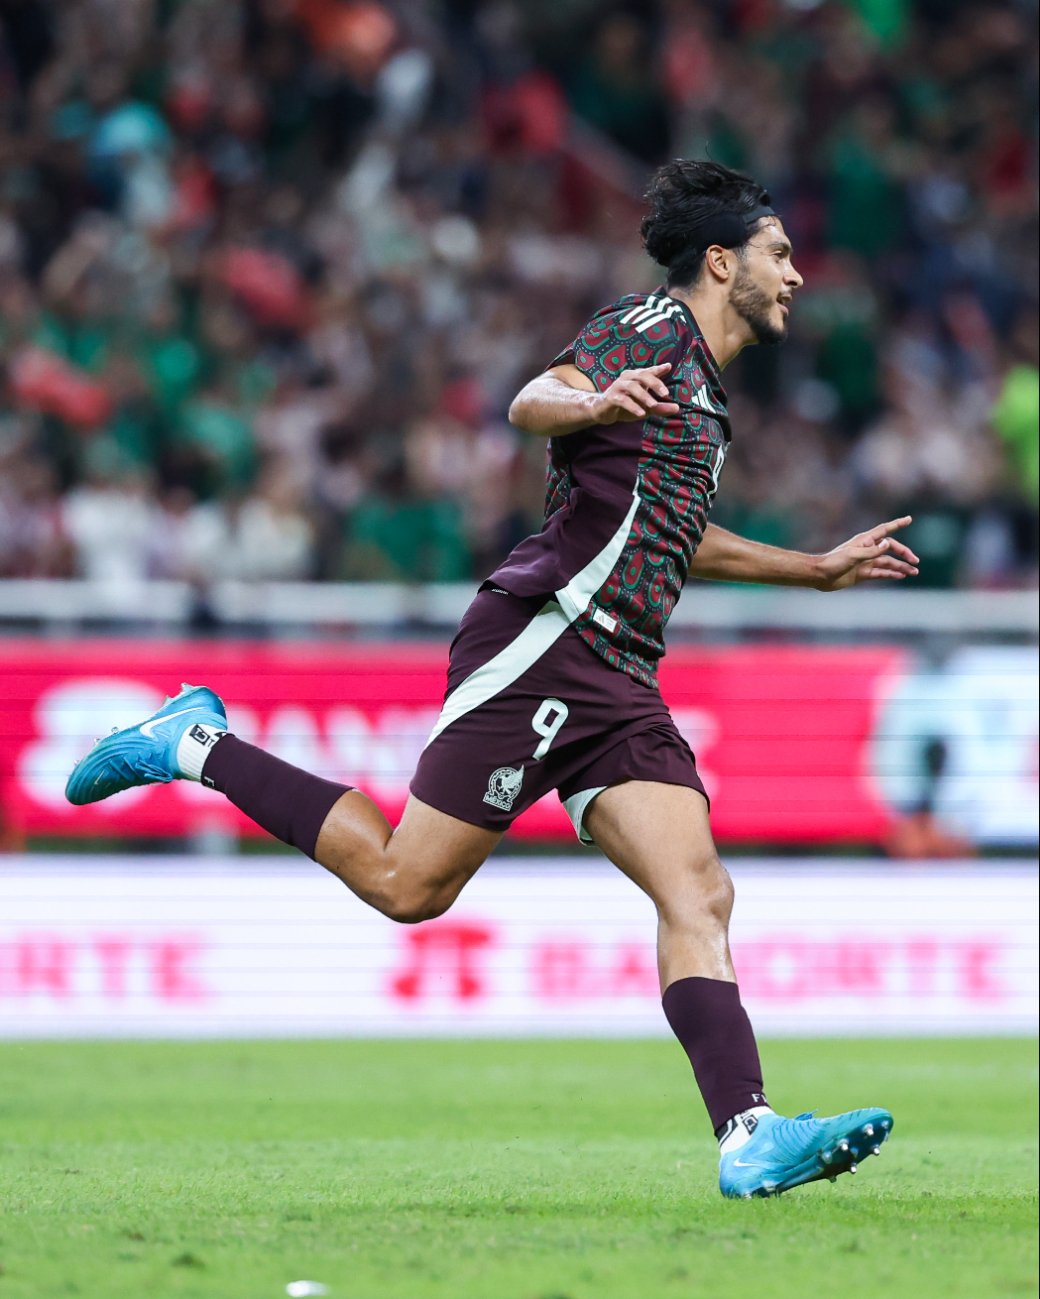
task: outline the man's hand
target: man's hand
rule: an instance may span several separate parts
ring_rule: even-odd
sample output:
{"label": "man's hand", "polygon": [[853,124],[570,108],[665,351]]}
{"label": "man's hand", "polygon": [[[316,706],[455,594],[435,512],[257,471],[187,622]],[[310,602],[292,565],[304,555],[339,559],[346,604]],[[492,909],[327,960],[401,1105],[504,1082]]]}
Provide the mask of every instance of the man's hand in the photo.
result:
{"label": "man's hand", "polygon": [[669,392],[661,376],[671,369],[670,363],[623,371],[602,393],[598,393],[592,380],[575,365],[568,363],[541,374],[529,381],[513,400],[509,410],[509,420],[516,428],[535,435],[555,438],[583,430],[595,425],[641,420],[651,415],[670,416],[678,412],[680,406],[668,400]]}
{"label": "man's hand", "polygon": [[820,591],[833,591],[843,589],[863,582],[877,580],[899,580],[918,574],[918,557],[904,544],[892,538],[892,534],[910,524],[912,520],[909,515],[884,523],[857,535],[829,552],[815,558],[816,579],[812,584]]}
{"label": "man's hand", "polygon": [[669,391],[662,378],[671,368],[670,362],[647,367],[625,370],[600,394],[592,405],[593,423],[605,425],[644,419],[648,416],[669,416],[678,413],[679,405],[669,400]]}

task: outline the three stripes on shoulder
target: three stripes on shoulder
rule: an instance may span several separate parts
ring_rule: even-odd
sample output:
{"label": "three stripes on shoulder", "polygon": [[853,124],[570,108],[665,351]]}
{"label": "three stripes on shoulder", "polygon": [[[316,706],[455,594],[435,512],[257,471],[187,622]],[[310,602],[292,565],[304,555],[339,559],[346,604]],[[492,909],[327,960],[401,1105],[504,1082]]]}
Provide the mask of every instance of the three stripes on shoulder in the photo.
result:
{"label": "three stripes on shoulder", "polygon": [[653,326],[671,317],[681,316],[683,312],[681,304],[666,296],[649,295],[644,304],[634,308],[622,316],[619,323],[623,325],[634,325],[637,332],[644,332]]}
{"label": "three stripes on shoulder", "polygon": [[[620,318],[620,325],[634,325],[637,332],[644,332],[653,326],[671,317],[681,316],[684,310],[680,303],[666,296],[648,295],[645,304],[633,308]],[[713,414],[718,412],[719,408],[712,398],[706,384],[699,387],[691,404]]]}

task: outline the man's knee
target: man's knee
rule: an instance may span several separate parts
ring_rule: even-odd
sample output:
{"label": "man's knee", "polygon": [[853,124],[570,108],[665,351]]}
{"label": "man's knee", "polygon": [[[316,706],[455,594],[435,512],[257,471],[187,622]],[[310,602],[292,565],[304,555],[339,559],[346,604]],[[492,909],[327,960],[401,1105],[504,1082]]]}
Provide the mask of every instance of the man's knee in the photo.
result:
{"label": "man's knee", "polygon": [[718,857],[714,856],[705,875],[705,884],[704,888],[707,908],[713,916],[728,925],[733,906],[735,892],[732,880],[727,870]]}
{"label": "man's knee", "polygon": [[728,925],[734,901],[734,888],[730,875],[717,855],[712,851],[689,862],[685,870],[679,874],[677,885],[671,889],[668,897],[660,900],[660,910],[672,921],[681,924],[699,926],[707,919],[724,927]]}
{"label": "man's knee", "polygon": [[418,924],[441,916],[449,909],[458,895],[459,890],[448,885],[413,880],[389,880],[380,893],[378,909],[391,920],[403,924]]}

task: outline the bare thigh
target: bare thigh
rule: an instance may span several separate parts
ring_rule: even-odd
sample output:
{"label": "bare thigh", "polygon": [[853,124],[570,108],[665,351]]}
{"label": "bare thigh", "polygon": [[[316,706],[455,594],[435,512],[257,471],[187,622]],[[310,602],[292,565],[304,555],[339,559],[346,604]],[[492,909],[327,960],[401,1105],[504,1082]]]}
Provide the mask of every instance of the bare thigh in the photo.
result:
{"label": "bare thigh", "polygon": [[345,793],[331,810],[319,834],[315,855],[319,863],[342,879],[359,897],[395,920],[412,923],[443,914],[501,839],[501,833],[479,827],[439,811],[410,795],[398,826],[393,830],[376,805],[358,790]]}
{"label": "bare thigh", "polygon": [[718,857],[711,833],[706,799],[693,788],[643,781],[631,781],[604,789],[585,814],[585,826],[597,846],[654,901],[659,917],[658,954],[662,989],[679,978],[696,976],[735,981],[728,945],[728,926],[732,903],[732,883]]}

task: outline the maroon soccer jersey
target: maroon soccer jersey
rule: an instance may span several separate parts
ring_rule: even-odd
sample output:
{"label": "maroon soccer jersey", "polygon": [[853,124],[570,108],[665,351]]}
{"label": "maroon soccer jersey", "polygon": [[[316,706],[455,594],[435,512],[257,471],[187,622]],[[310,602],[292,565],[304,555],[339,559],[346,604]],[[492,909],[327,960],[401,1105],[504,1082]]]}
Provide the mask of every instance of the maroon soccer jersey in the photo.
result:
{"label": "maroon soccer jersey", "polygon": [[578,635],[611,665],[654,687],[658,662],[664,653],[664,629],[705,528],[730,437],[725,393],[717,366],[689,309],[660,289],[649,295],[628,295],[599,311],[548,368],[573,362],[602,393],[623,370],[671,363],[665,379],[678,414],[591,428],[550,440],[545,520],[541,531],[518,545],[488,581],[518,596],[556,595]]}

